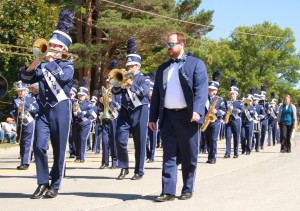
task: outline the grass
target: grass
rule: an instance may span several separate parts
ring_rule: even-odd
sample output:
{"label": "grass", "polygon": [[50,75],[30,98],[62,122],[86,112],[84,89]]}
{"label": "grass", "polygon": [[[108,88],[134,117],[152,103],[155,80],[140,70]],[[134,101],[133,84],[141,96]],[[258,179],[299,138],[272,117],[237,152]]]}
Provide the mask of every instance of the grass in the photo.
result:
{"label": "grass", "polygon": [[19,144],[11,144],[6,142],[6,139],[3,144],[3,141],[0,145],[0,149],[6,149],[15,147],[19,147]]}

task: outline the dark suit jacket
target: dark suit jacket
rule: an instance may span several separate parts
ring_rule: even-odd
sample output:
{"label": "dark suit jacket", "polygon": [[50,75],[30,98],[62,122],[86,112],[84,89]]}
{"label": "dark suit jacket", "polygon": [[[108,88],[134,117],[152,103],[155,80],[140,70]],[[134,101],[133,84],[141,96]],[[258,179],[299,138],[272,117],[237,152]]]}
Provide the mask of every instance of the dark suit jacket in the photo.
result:
{"label": "dark suit jacket", "polygon": [[[201,117],[198,123],[203,123],[204,118],[205,114],[205,106],[208,96],[208,81],[206,69],[205,64],[200,59],[190,56],[185,56],[184,54],[185,61],[183,65],[179,70],[179,78],[187,105],[190,118],[192,118],[193,112],[197,112]],[[160,118],[160,126],[163,121],[163,111],[164,113],[163,105],[164,107],[165,90],[163,82],[163,72],[169,68],[171,61],[169,60],[161,65],[158,69],[156,75],[151,102],[150,111],[150,115],[149,122],[155,122]]]}

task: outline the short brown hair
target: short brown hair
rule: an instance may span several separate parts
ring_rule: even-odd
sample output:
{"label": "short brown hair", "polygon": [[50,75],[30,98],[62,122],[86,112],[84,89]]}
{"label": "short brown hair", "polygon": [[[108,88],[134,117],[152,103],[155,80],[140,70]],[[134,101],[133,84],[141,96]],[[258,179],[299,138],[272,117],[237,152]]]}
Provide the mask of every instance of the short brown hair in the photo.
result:
{"label": "short brown hair", "polygon": [[169,38],[170,36],[176,34],[177,35],[177,39],[179,43],[181,43],[185,44],[185,37],[183,33],[179,32],[170,32],[168,35]]}

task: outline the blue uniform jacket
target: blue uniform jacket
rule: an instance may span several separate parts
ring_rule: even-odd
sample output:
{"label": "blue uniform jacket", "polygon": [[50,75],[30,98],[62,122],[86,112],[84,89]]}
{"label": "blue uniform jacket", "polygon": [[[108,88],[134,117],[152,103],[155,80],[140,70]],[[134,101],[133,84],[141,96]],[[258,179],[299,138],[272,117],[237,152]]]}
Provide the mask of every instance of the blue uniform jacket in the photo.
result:
{"label": "blue uniform jacket", "polygon": [[[217,120],[221,120],[226,113],[226,109],[225,104],[222,98],[220,97],[219,96],[218,101],[216,104],[215,108],[217,111],[216,115],[217,119]],[[209,105],[210,103],[210,106],[215,102],[216,98],[216,96],[212,97],[214,98],[211,98]],[[209,112],[208,111],[206,107],[205,106],[206,110],[205,108],[205,113]]]}
{"label": "blue uniform jacket", "polygon": [[[73,77],[74,73],[74,64],[70,61],[56,59],[52,62],[40,63],[34,71],[28,72],[25,70],[28,68],[22,67],[20,70],[19,77],[22,82],[28,84],[32,84],[39,81],[39,100],[42,105],[45,106],[48,104],[53,108],[58,102],[57,97],[56,99],[54,92],[53,94],[46,80],[44,74],[42,73],[42,69],[41,65],[45,63],[45,69],[49,71],[51,75],[47,77],[54,77],[60,86],[63,90],[68,99],[70,96],[70,90],[72,86]],[[58,89],[57,92],[63,91]]]}
{"label": "blue uniform jacket", "polygon": [[[85,122],[90,123],[92,121],[97,118],[97,115],[95,111],[94,112],[94,107],[91,103],[90,101],[82,101],[84,102],[79,102],[80,105],[78,110],[77,113],[77,117],[79,122]],[[86,121],[89,120],[91,121]]]}
{"label": "blue uniform jacket", "polygon": [[[231,113],[231,116],[230,121],[233,117],[233,120],[236,119],[238,119],[240,117],[244,107],[242,101],[238,100],[234,100],[236,101],[233,101],[232,106],[233,104],[233,109]],[[226,102],[226,108],[228,111],[228,106],[229,106],[231,101],[229,100],[227,101]]]}
{"label": "blue uniform jacket", "polygon": [[[28,96],[25,97],[25,103],[24,108],[25,110],[24,115],[25,113],[25,117],[23,120],[23,125],[27,125],[35,119],[39,111],[39,108],[38,103],[37,103],[35,98],[28,95]],[[19,117],[18,116],[18,108],[21,107],[22,109],[22,105],[19,103],[23,103],[22,102],[20,98],[17,98],[13,99],[13,100],[10,114],[15,118]]]}
{"label": "blue uniform jacket", "polygon": [[[254,106],[252,105],[250,105],[249,109],[243,109],[243,110],[241,114],[241,118],[243,123],[250,122],[252,122],[255,118],[256,111]],[[248,114],[246,114],[247,111]],[[248,118],[247,116],[248,115]]]}
{"label": "blue uniform jacket", "polygon": [[[201,117],[198,123],[203,123],[205,114],[205,106],[208,96],[208,81],[206,68],[204,63],[200,59],[190,56],[184,55],[183,59],[180,63],[184,62],[183,67],[179,69],[179,78],[182,88],[187,105],[190,118],[193,116],[193,112],[197,112]],[[161,120],[159,124],[161,125],[163,118],[163,112],[165,93],[165,87],[163,83],[163,72],[170,67],[171,59],[161,65],[158,69],[156,75],[151,101],[150,110],[150,122],[155,122],[159,119]]]}
{"label": "blue uniform jacket", "polygon": [[[139,72],[134,75],[134,81],[131,88],[128,89],[131,91],[133,98],[137,97],[140,101],[142,105],[148,105],[149,100],[148,99],[148,94],[150,87],[150,81],[149,77],[144,75],[140,72]],[[121,89],[120,91],[122,96],[121,99],[121,105],[127,109],[135,110],[135,107],[130,98],[128,93],[127,89]]]}
{"label": "blue uniform jacket", "polygon": [[257,104],[256,106],[255,104],[255,109],[257,113],[259,118],[260,118],[260,120],[264,119],[266,115],[265,110],[263,105],[259,104]]}

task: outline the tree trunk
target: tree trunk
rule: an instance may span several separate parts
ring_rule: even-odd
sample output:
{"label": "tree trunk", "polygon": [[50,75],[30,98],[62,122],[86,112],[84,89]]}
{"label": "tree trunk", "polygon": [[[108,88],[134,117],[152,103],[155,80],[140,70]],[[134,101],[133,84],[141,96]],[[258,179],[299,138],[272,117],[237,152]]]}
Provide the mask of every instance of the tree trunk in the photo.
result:
{"label": "tree trunk", "polygon": [[[85,39],[85,43],[88,47],[91,46],[92,36],[92,0],[87,0],[86,3],[86,18]],[[91,67],[85,67],[84,70],[84,76],[88,77],[89,81],[88,85],[88,89],[90,89],[91,75]],[[89,61],[90,60],[90,56],[88,56],[85,58]]]}
{"label": "tree trunk", "polygon": [[[82,19],[82,15],[81,10],[80,8],[78,12],[77,10],[75,14],[76,28],[76,42],[79,43],[83,43],[83,32]],[[75,78],[81,79],[83,75],[83,68],[79,68],[75,73]],[[76,0],[76,4],[81,8],[83,1],[81,0]],[[78,55],[80,59],[83,56],[80,53]]]}

